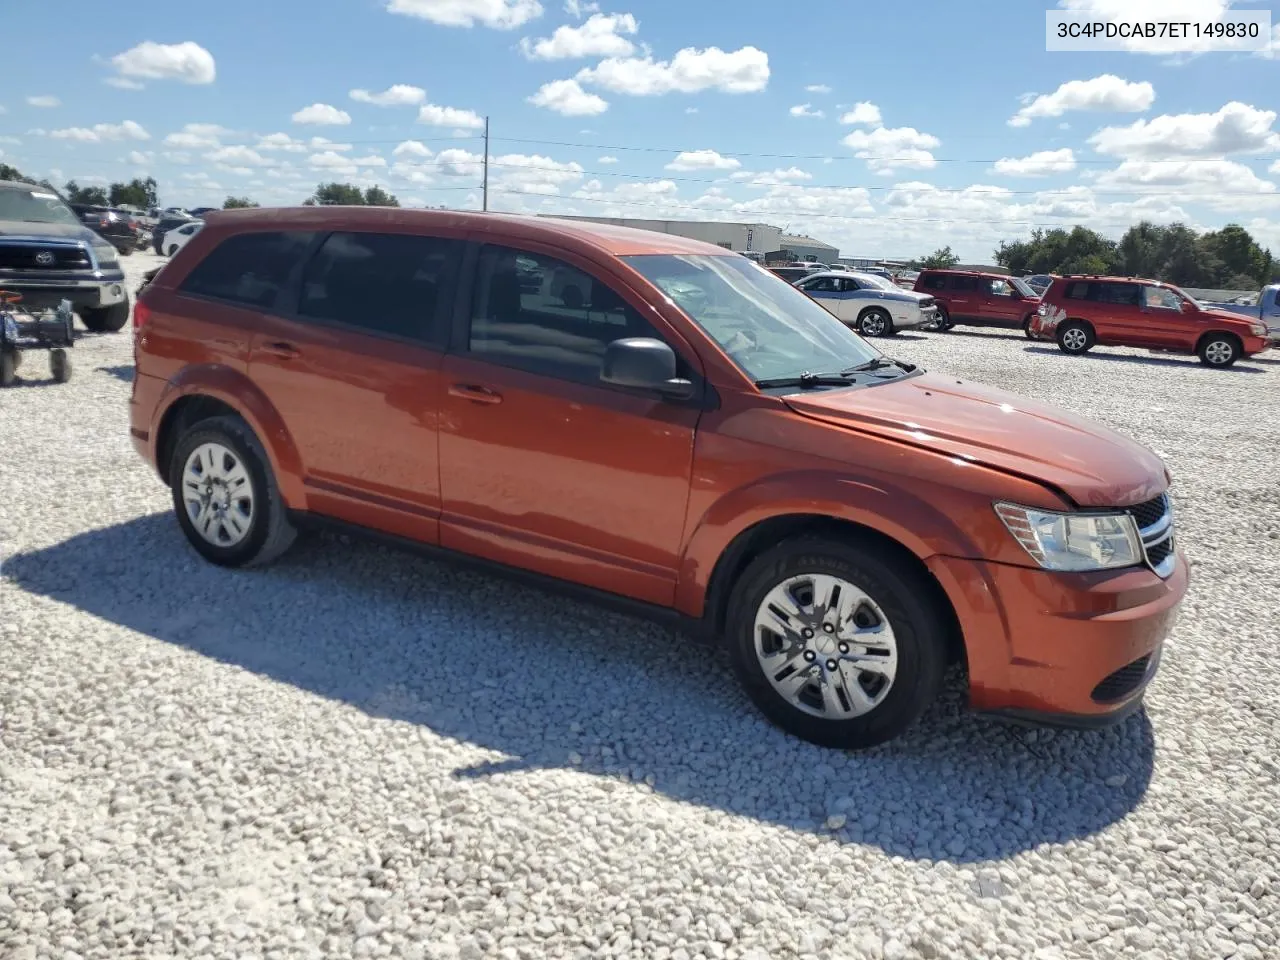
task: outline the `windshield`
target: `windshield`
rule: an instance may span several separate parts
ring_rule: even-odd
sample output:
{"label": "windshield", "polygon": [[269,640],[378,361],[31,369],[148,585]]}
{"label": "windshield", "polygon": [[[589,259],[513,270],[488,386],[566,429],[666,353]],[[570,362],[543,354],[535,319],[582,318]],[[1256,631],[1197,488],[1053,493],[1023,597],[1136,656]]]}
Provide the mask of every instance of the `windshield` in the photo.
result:
{"label": "windshield", "polygon": [[896,289],[895,285],[881,276],[870,274],[855,274],[854,278],[859,284],[876,289],[885,290],[892,290]]}
{"label": "windshield", "polygon": [[818,373],[837,372],[879,357],[879,352],[797,288],[743,258],[711,255],[636,255],[621,258],[660,289],[720,346],[752,380],[797,376],[804,372]]}
{"label": "windshield", "polygon": [[1034,298],[1039,296],[1022,278],[1010,277],[1009,281],[1022,297]]}
{"label": "windshield", "polygon": [[32,185],[31,189],[0,189],[0,220],[42,223],[52,223],[79,224],[79,220],[58,196],[50,191],[37,185]]}

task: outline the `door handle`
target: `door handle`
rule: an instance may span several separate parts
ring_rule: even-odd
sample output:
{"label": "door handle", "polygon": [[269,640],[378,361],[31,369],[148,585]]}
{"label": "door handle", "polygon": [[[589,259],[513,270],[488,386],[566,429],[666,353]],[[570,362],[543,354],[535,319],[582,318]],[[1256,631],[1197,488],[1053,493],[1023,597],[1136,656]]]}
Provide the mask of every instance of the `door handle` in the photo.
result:
{"label": "door handle", "polygon": [[289,343],[285,342],[270,342],[260,346],[261,352],[268,355],[278,357],[282,359],[293,359],[300,356],[300,352],[296,347]]}
{"label": "door handle", "polygon": [[475,403],[492,405],[502,403],[502,396],[491,389],[483,386],[467,384],[452,384],[449,388],[448,392],[450,396],[458,397]]}

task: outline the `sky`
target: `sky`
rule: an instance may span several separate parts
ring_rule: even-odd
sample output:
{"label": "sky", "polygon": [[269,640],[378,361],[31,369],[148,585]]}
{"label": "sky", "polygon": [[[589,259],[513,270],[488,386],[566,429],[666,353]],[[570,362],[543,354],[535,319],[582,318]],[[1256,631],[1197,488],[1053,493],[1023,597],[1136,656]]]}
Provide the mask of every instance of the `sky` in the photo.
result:
{"label": "sky", "polygon": [[[768,223],[835,244],[846,257],[914,257],[947,245],[966,262],[989,262],[996,246],[1042,228],[1084,224],[1115,238],[1137,221],[1185,222],[1201,230],[1239,222],[1280,255],[1280,13],[1276,4],[1220,0],[988,0],[981,4],[943,0],[786,6],[770,0],[339,0],[223,0],[217,5],[131,0],[113,17],[89,0],[26,0],[4,0],[6,35],[57,41],[7,43],[0,81],[0,159],[37,178],[91,185],[154,175],[163,205],[218,206],[230,194],[268,205],[297,205],[327,180],[384,186],[406,205],[480,209],[484,122],[490,121],[489,208],[516,212]],[[1130,42],[1125,50],[1046,52],[1046,11],[1062,7],[1101,21],[1214,21],[1235,11],[1269,11],[1277,25],[1270,48],[1248,52],[1197,51],[1178,41]],[[78,9],[93,29],[72,29]]]}

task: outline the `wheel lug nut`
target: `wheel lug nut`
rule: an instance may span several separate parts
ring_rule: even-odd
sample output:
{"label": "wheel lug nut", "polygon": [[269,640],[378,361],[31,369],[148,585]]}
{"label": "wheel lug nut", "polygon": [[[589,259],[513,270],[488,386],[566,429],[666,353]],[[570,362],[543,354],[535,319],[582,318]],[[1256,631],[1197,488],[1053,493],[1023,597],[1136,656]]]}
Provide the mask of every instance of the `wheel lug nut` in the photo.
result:
{"label": "wheel lug nut", "polygon": [[848,654],[849,650],[849,646],[845,643],[841,643],[838,647],[840,654]]}
{"label": "wheel lug nut", "polygon": [[804,661],[812,663],[816,658],[816,654],[810,650],[806,650],[803,655]]}
{"label": "wheel lug nut", "polygon": [[826,665],[828,670],[834,671],[837,666],[837,661],[833,660],[828,660]]}
{"label": "wheel lug nut", "polygon": [[824,623],[823,630],[827,633],[831,633],[834,631],[834,627],[828,623]]}
{"label": "wheel lug nut", "polygon": [[812,629],[805,627],[801,632],[802,637],[806,639],[810,639],[814,636],[814,632]]}

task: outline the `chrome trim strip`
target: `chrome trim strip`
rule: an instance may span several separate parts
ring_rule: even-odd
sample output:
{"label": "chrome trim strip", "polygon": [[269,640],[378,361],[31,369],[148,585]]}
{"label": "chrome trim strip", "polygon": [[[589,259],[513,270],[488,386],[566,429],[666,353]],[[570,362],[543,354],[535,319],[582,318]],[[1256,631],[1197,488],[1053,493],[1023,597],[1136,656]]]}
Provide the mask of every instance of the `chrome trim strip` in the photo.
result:
{"label": "chrome trim strip", "polygon": [[1162,579],[1166,579],[1173,573],[1176,566],[1177,557],[1176,550],[1171,552],[1160,564],[1152,567],[1153,571]]}
{"label": "chrome trim strip", "polygon": [[1147,541],[1162,534],[1172,526],[1173,519],[1171,510],[1166,506],[1166,510],[1162,517],[1148,527],[1139,529],[1139,534],[1144,541]]}

